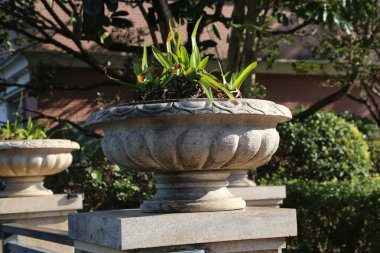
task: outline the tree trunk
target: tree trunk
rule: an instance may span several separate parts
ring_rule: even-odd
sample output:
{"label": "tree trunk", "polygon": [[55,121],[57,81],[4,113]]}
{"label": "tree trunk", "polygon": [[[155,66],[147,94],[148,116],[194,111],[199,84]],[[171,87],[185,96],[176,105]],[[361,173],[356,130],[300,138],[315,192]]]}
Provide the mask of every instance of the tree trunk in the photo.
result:
{"label": "tree trunk", "polygon": [[[240,28],[232,28],[231,31],[229,39],[229,44],[227,60],[227,65],[226,72],[229,71],[234,72],[239,68],[238,64],[240,59],[241,54],[240,53],[240,44],[242,36],[242,29]],[[235,24],[243,24],[244,20],[245,10],[245,0],[235,0],[234,3],[234,9],[232,15],[232,22]]]}
{"label": "tree trunk", "polygon": [[158,18],[158,21],[163,44],[165,44],[169,31],[169,22],[172,22],[172,13],[171,11],[167,0],[153,0],[152,2],[152,6],[157,14]]}
{"label": "tree trunk", "polygon": [[[254,49],[255,45],[254,44],[256,36],[256,31],[254,27],[253,26],[250,28],[246,29],[244,46],[242,55],[244,56],[243,67],[249,66],[248,65],[253,62],[257,60],[257,56],[255,51]],[[256,21],[256,1],[248,1],[248,5],[247,3],[248,8],[246,18],[246,23],[250,24],[254,24]],[[250,88],[252,84],[252,77],[253,73],[251,73],[247,78],[244,83],[241,91],[243,96],[245,97],[248,95]]]}

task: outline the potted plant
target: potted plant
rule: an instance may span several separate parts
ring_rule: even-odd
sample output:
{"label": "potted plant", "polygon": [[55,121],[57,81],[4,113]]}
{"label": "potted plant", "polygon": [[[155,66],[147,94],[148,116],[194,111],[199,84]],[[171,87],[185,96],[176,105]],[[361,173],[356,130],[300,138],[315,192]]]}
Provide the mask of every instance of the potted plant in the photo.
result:
{"label": "potted plant", "polygon": [[45,176],[59,173],[69,167],[72,161],[71,151],[79,149],[79,144],[69,140],[59,139],[47,139],[47,125],[43,124],[37,124],[29,117],[25,127],[22,127],[21,117],[16,117],[14,124],[7,121],[6,125],[0,128],[0,178],[3,178],[5,183],[5,189],[0,190],[0,197],[28,197],[52,195],[53,191],[46,189],[43,185],[43,181]]}
{"label": "potted plant", "polygon": [[270,101],[240,98],[239,89],[245,79],[257,65],[255,61],[241,72],[229,75],[220,68],[220,78],[205,70],[209,57],[201,57],[195,38],[200,20],[198,20],[191,37],[191,55],[181,43],[181,30],[175,31],[171,28],[166,44],[166,54],[153,46],[153,54],[161,66],[160,70],[148,64],[145,44],[141,67],[134,65],[137,83],[133,84],[117,81],[137,90],[137,102],[111,107],[96,112],[87,120],[90,124],[103,129],[104,133],[102,144],[104,154],[111,162],[136,170],[154,172],[157,192],[152,199],[144,201],[140,208],[144,212],[187,212],[233,210],[245,208],[244,200],[231,194],[227,188],[227,178],[232,170],[248,170],[268,161],[279,145],[279,136],[275,128],[278,123],[289,120],[291,116],[289,109]]}

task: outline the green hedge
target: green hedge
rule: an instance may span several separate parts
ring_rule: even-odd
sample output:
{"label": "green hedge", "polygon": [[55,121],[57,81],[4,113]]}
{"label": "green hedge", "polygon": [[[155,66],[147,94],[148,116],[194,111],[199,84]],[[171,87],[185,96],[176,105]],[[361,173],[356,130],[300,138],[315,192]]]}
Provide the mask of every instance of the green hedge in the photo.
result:
{"label": "green hedge", "polygon": [[[298,237],[289,239],[286,252],[297,253],[371,253],[380,252],[380,178],[367,178],[363,180],[356,179],[348,181],[340,181],[319,183],[310,181],[294,181],[285,183],[287,186],[287,198],[285,199],[283,207],[297,209]],[[278,185],[284,182],[277,182]]]}
{"label": "green hedge", "polygon": [[293,121],[280,124],[277,128],[281,138],[279,149],[268,164],[258,170],[258,177],[270,177],[274,176],[283,179],[291,179],[295,178],[299,179],[323,181],[328,181],[336,178],[340,180],[367,176],[373,172],[373,164],[371,160],[368,146],[362,134],[354,124],[348,122],[343,118],[338,116],[332,112],[325,112],[321,111],[302,121]]}

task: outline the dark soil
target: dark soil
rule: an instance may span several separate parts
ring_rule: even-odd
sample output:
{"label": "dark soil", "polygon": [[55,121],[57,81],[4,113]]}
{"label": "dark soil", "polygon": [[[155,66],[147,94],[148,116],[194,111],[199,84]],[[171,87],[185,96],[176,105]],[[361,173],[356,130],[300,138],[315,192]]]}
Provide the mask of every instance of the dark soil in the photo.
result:
{"label": "dark soil", "polygon": [[[136,102],[140,101],[159,100],[177,99],[186,98],[207,98],[200,84],[192,82],[183,77],[176,77],[171,80],[166,87],[157,87],[152,85],[147,87],[143,92],[138,93],[135,100]],[[224,93],[217,89],[213,89],[213,96],[216,98],[228,98]]]}

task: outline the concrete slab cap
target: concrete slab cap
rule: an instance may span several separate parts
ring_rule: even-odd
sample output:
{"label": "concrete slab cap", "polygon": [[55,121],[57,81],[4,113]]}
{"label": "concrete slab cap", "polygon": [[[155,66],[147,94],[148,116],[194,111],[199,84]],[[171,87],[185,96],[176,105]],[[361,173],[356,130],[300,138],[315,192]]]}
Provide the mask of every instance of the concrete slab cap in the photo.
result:
{"label": "concrete slab cap", "polygon": [[255,186],[251,187],[239,187],[229,188],[229,190],[234,196],[238,196],[243,198],[243,199],[247,201],[252,200],[259,200],[280,199],[285,199],[286,197],[286,187],[284,186]]}
{"label": "concrete slab cap", "polygon": [[57,211],[74,210],[78,210],[83,208],[83,195],[78,194],[76,198],[67,198],[67,194],[56,194],[56,195],[37,197],[24,197],[4,198],[0,198],[0,221],[1,219],[1,215],[10,214],[30,213],[41,212]]}
{"label": "concrete slab cap", "polygon": [[75,240],[98,245],[118,250],[126,250],[159,247],[174,245],[188,245],[202,243],[219,242],[287,237],[297,235],[296,211],[292,209],[266,208],[264,207],[248,207],[242,210],[218,212],[178,213],[156,214],[142,213],[138,210],[125,210],[72,214],[69,215],[69,237]]}

